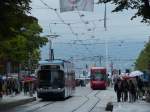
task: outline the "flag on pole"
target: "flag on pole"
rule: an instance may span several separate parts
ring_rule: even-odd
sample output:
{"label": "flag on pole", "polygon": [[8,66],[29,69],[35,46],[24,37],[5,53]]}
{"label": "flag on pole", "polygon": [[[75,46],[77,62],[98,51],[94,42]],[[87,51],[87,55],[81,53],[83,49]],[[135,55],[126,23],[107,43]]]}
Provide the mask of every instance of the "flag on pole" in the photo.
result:
{"label": "flag on pole", "polygon": [[73,11],[75,10],[80,11],[93,11],[94,7],[94,0],[60,0],[60,12]]}

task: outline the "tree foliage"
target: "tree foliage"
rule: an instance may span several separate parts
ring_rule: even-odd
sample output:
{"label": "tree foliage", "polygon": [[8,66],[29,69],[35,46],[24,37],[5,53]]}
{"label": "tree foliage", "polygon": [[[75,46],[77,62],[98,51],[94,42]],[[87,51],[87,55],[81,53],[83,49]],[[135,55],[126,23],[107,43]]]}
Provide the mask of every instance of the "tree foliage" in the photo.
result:
{"label": "tree foliage", "polygon": [[143,70],[150,69],[150,42],[148,42],[145,46],[145,47],[141,52],[137,60],[136,61],[135,65],[136,69]]}
{"label": "tree foliage", "polygon": [[[40,36],[40,33],[42,33],[42,28],[39,26],[38,21],[36,18],[28,15],[30,12],[31,7],[30,6],[31,0],[0,0],[0,63],[4,65],[8,62],[10,62],[14,64],[23,64],[28,62],[29,58],[30,58],[35,61],[36,60],[35,64],[36,63],[37,63],[40,58],[40,53],[39,49],[44,45],[48,42],[48,39],[45,37]],[[30,57],[29,55],[30,53]]]}
{"label": "tree foliage", "polygon": [[[41,37],[40,34],[42,31],[41,27],[39,26],[37,21],[34,21],[33,23],[25,27],[27,28],[22,31],[23,32],[19,34],[21,35],[17,35],[17,37],[12,38],[12,39],[1,42],[0,47],[0,59],[6,62],[7,61],[15,62],[18,63],[27,62],[29,58],[29,54],[30,52],[31,56],[33,55],[34,60],[39,60],[40,56],[39,51],[37,55],[37,53],[38,49],[44,45],[45,45],[47,41],[48,41],[46,37]],[[35,51],[36,53],[37,56],[35,56]]]}
{"label": "tree foliage", "polygon": [[142,18],[141,22],[150,23],[150,1],[148,0],[99,0],[98,4],[99,3],[107,3],[109,2],[115,5],[116,6],[114,10],[111,12],[116,12],[125,10],[132,9],[136,11],[135,15],[133,15],[133,17],[131,19],[138,17],[142,17]]}
{"label": "tree foliage", "polygon": [[10,38],[15,37],[20,33],[22,28],[23,28],[25,24],[29,24],[33,22],[33,21],[37,19],[31,16],[29,16],[28,17],[27,12],[28,14],[31,8],[29,5],[31,1],[29,0],[0,0],[0,41],[2,41]]}

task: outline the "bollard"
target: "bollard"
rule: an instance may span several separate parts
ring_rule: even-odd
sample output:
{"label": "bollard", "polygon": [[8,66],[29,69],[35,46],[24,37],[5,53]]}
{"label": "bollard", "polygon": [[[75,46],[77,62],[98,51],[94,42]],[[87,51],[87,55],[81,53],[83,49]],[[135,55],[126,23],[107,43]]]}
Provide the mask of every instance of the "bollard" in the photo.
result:
{"label": "bollard", "polygon": [[113,103],[112,102],[108,102],[105,109],[107,111],[111,111],[112,112],[113,110]]}

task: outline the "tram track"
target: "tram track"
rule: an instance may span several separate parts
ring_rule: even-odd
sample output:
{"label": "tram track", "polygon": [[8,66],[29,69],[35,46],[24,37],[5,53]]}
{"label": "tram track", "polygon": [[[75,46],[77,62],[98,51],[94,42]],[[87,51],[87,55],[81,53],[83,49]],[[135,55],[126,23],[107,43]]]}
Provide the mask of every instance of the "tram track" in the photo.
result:
{"label": "tram track", "polygon": [[[90,101],[90,99],[89,95],[94,92],[93,90],[90,94],[83,96],[86,97],[86,100],[79,106],[71,111],[72,112],[78,112],[78,110],[79,110],[84,106]],[[101,99],[96,95],[100,93],[100,91],[97,91],[93,96],[99,100],[95,102],[97,103],[93,103],[95,104],[91,106],[93,107],[90,107],[89,111],[88,109],[87,112],[91,112],[94,108],[100,101]]]}
{"label": "tram track", "polygon": [[[21,112],[35,112],[40,110],[46,107],[54,104],[58,102],[59,101],[55,101],[51,102],[41,105],[41,102],[45,102],[41,100],[42,101],[38,101],[32,104],[23,105],[25,106],[20,108],[34,108],[29,110],[26,109]],[[89,95],[94,91],[91,91],[88,95],[84,95],[84,97],[87,99],[85,100],[87,101],[83,102],[84,103],[79,106],[82,107],[82,106],[83,105],[87,102],[88,102],[89,99],[88,96]],[[71,112],[75,112],[77,110],[75,109]],[[70,99],[66,99],[66,100],[70,100],[73,98],[68,98]],[[36,108],[31,107],[33,106]],[[39,107],[39,105],[40,105],[40,106]],[[78,108],[79,108],[79,107],[78,106]],[[17,111],[16,110],[16,112],[17,112]],[[18,110],[18,112],[19,112],[19,111]]]}
{"label": "tram track", "polygon": [[[35,112],[50,105],[57,103],[57,101],[53,102],[51,102],[44,105],[43,105],[31,110],[25,111],[23,112]],[[87,99],[79,106],[77,106],[79,107],[75,109],[70,112],[75,112],[77,110],[89,101],[91,99],[87,96],[89,95],[94,91],[91,91],[88,95],[84,95],[84,97]],[[37,103],[40,104],[40,103],[41,102]],[[71,98],[70,97],[70,99],[71,99]],[[66,100],[67,100],[67,99],[66,98]]]}
{"label": "tram track", "polygon": [[[83,94],[85,95],[79,95],[79,97],[77,93],[77,96],[73,97],[71,97],[69,98],[64,101],[50,101],[50,102],[48,101],[38,100],[34,102],[24,105],[17,107],[17,108],[10,111],[6,111],[9,112],[21,112],[19,111],[24,112],[39,112],[46,111],[44,110],[50,109],[49,111],[52,112],[51,109],[53,110],[54,111],[55,110],[59,112],[60,105],[62,105],[61,107],[64,108],[63,105],[66,107],[67,110],[64,110],[64,112],[66,111],[69,112],[92,112],[93,110],[100,101],[101,100],[98,96],[99,92],[100,93],[99,89],[98,91],[94,91],[92,90],[86,94],[85,93],[84,91]],[[67,109],[67,108],[66,104],[67,105],[71,103],[73,106],[72,107]]]}
{"label": "tram track", "polygon": [[44,105],[38,107],[34,109],[26,111],[24,112],[34,112],[41,109],[53,104],[55,103],[53,102],[49,102],[51,103],[48,103]]}
{"label": "tram track", "polygon": [[[44,103],[46,104],[42,104],[40,103],[44,101],[39,101],[37,102],[36,102],[31,105],[31,103],[29,106],[29,104],[21,106],[20,105],[20,109],[18,109],[14,112],[20,112],[21,109],[21,112],[35,112],[50,105],[54,104],[56,101],[52,102]],[[22,111],[22,109],[23,109],[23,110]]]}
{"label": "tram track", "polygon": [[[60,101],[47,102],[41,100],[37,101],[27,104],[21,106],[18,108],[17,106],[18,109],[14,111],[16,112],[20,112],[20,110],[23,112],[35,112],[45,108],[49,106],[59,102]],[[80,107],[83,105],[89,100],[88,95],[90,94],[94,91],[92,91],[87,95],[84,95],[84,96],[86,99],[85,103],[84,101],[83,103]],[[68,98],[70,99],[65,99],[68,100],[72,100],[72,98]],[[75,108],[74,111],[71,112],[74,112],[77,110]],[[45,102],[45,104],[41,104],[44,103]]]}
{"label": "tram track", "polygon": [[84,105],[89,101],[89,98],[87,96],[83,96],[86,97],[86,100],[79,106],[71,111],[71,112],[75,112]]}
{"label": "tram track", "polygon": [[97,99],[98,97],[98,100],[88,112],[92,112],[92,111],[101,100],[97,95],[101,92],[99,91],[94,95]]}

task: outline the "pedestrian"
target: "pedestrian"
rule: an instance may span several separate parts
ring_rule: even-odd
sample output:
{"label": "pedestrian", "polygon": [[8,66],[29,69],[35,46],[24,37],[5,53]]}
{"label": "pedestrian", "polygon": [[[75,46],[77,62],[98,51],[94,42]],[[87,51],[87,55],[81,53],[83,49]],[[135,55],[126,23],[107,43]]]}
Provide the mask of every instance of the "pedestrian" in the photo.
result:
{"label": "pedestrian", "polygon": [[136,89],[134,84],[131,79],[130,81],[129,79],[129,102],[135,102],[136,98]]}
{"label": "pedestrian", "polygon": [[14,79],[12,77],[11,82],[11,87],[10,85],[11,89],[11,96],[14,96],[15,94],[15,88],[16,84]]}
{"label": "pedestrian", "polygon": [[115,81],[114,89],[117,95],[117,102],[120,102],[122,90],[121,85],[121,80],[119,79],[117,79],[116,83]]}
{"label": "pedestrian", "polygon": [[33,94],[33,82],[31,80],[29,83],[29,94],[32,98]]}
{"label": "pedestrian", "polygon": [[6,96],[6,91],[7,85],[6,80],[3,80],[2,91],[3,89],[3,96],[5,94]]}
{"label": "pedestrian", "polygon": [[128,88],[129,90],[128,85],[129,87],[127,80],[126,79],[122,80],[122,81],[121,85],[123,97],[122,100],[126,102],[128,99]]}
{"label": "pedestrian", "polygon": [[3,88],[3,81],[4,80],[0,79],[0,99],[2,99],[3,95],[2,86]]}
{"label": "pedestrian", "polygon": [[29,85],[27,81],[24,81],[24,86],[23,84],[24,88],[23,86],[24,90],[24,95],[28,95],[27,94],[29,91]]}
{"label": "pedestrian", "polygon": [[19,89],[18,85],[19,86],[17,79],[14,79],[14,85],[15,83],[14,88],[15,95],[17,95],[19,92],[18,87]]}
{"label": "pedestrian", "polygon": [[138,77],[136,77],[137,85],[137,99],[140,98],[142,98],[144,94],[143,85],[143,81]]}
{"label": "pedestrian", "polygon": [[7,86],[7,90],[6,88],[7,92],[7,95],[10,95],[11,93],[11,86],[10,79],[8,77],[6,80]]}

